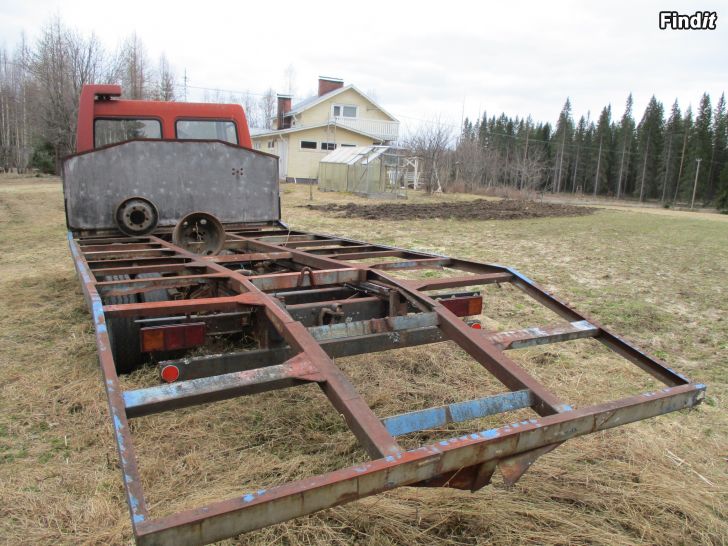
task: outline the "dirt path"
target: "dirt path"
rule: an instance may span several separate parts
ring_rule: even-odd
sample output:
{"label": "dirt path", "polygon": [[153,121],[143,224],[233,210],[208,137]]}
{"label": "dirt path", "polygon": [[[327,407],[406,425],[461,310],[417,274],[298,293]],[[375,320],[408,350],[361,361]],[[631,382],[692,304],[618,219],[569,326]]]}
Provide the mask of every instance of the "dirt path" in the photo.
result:
{"label": "dirt path", "polygon": [[428,204],[411,204],[407,203],[387,204],[360,204],[352,203],[340,204],[306,205],[309,209],[332,214],[338,218],[354,217],[358,218],[384,220],[430,219],[435,218],[466,220],[496,220],[523,219],[547,217],[580,216],[593,213],[596,209],[590,207],[516,200],[495,201],[480,199],[466,202],[444,202]]}

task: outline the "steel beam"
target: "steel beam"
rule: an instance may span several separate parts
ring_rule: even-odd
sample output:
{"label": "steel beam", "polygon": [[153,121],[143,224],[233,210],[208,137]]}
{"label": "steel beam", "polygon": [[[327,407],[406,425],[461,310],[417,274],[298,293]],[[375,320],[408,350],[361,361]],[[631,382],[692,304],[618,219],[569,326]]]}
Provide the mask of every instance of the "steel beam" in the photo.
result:
{"label": "steel beam", "polygon": [[354,283],[360,281],[363,273],[356,269],[333,269],[331,270],[313,270],[307,274],[302,272],[277,273],[251,276],[247,279],[261,291],[268,291],[288,289],[300,287],[315,287],[347,283]]}
{"label": "steel beam", "polygon": [[314,366],[303,356],[299,354],[282,364],[261,368],[198,379],[178,382],[160,386],[123,392],[123,397],[127,417],[133,418],[190,406],[206,403],[314,382],[323,381],[322,377]]}
{"label": "steel beam", "polygon": [[97,282],[96,287],[100,295],[105,296],[119,296],[140,293],[168,288],[179,288],[211,283],[227,279],[227,275],[220,273],[213,274],[185,275],[124,280]]}
{"label": "steel beam", "polygon": [[89,251],[84,248],[84,253],[87,260],[92,261],[105,261],[126,260],[131,260],[143,258],[164,257],[172,257],[176,253],[172,250],[161,248],[131,249],[123,248],[123,244],[118,246],[122,247],[117,250],[95,251]]}
{"label": "steel beam", "polygon": [[371,269],[389,270],[416,269],[437,269],[448,266],[450,263],[450,258],[423,258],[421,259],[414,259],[397,262],[387,262],[368,264]]}
{"label": "steel beam", "polygon": [[439,279],[430,279],[419,281],[408,281],[402,283],[415,290],[424,291],[482,285],[495,283],[510,282],[514,276],[510,273],[488,273],[486,274],[476,274],[468,276],[458,277],[447,277]]}
{"label": "steel beam", "polygon": [[452,423],[460,422],[529,407],[533,404],[533,399],[529,390],[523,390],[500,394],[438,407],[415,411],[386,418],[381,420],[392,436],[399,436],[429,429],[434,429]]}
{"label": "steel beam", "polygon": [[239,310],[241,305],[260,305],[261,301],[258,295],[253,293],[226,297],[204,298],[189,300],[177,300],[143,303],[107,305],[103,307],[104,314],[108,317],[120,316],[133,317],[155,317],[177,314],[183,314],[204,311],[215,311],[226,312]]}
{"label": "steel beam", "polygon": [[547,327],[535,327],[489,334],[487,336],[490,342],[501,350],[518,349],[539,345],[586,338],[596,337],[599,333],[599,329],[587,321],[577,321],[564,325],[559,325]]}
{"label": "steel beam", "polygon": [[202,259],[220,264],[229,263],[252,262],[283,260],[288,260],[293,256],[288,252],[271,252],[269,253],[250,253],[228,254],[212,256],[206,256]]}
{"label": "steel beam", "polygon": [[97,280],[102,277],[111,276],[137,275],[149,273],[180,273],[188,275],[194,274],[193,269],[196,267],[205,270],[205,265],[193,264],[189,262],[180,261],[177,263],[169,263],[171,264],[160,263],[152,265],[141,265],[137,266],[130,264],[130,265],[115,267],[101,267],[90,270]]}

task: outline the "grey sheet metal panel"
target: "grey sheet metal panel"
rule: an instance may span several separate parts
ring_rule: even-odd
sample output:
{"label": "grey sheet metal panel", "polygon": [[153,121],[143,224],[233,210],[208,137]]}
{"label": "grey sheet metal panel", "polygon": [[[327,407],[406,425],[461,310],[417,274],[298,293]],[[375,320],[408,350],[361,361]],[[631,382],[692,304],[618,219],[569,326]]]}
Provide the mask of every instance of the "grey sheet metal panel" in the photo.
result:
{"label": "grey sheet metal panel", "polygon": [[159,226],[174,226],[186,213],[203,210],[216,216],[223,222],[256,222],[280,219],[278,168],[278,157],[216,141],[129,141],[123,143],[66,158],[63,164],[63,178],[68,228],[86,230],[114,228],[114,211],[123,200],[132,196],[142,196],[153,202],[159,210]]}

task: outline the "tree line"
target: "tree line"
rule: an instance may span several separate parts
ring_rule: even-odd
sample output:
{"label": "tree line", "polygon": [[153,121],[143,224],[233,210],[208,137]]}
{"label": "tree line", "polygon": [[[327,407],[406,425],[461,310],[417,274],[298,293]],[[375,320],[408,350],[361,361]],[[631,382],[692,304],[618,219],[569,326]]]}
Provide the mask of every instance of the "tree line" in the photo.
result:
{"label": "tree line", "polygon": [[558,193],[572,193],[640,200],[656,200],[663,203],[712,204],[728,210],[728,123],[725,94],[721,94],[714,106],[709,94],[703,93],[695,114],[689,106],[683,113],[676,99],[667,112],[663,103],[652,97],[639,121],[634,118],[632,94],[628,95],[623,113],[615,120],[610,105],[605,106],[596,119],[582,115],[575,123],[570,100],[566,100],[555,125],[502,114],[497,117],[485,114],[474,122],[466,118],[455,144],[450,147],[445,176],[448,183],[472,191],[499,186]]}
{"label": "tree line", "polygon": [[[29,44],[24,37],[13,51],[0,47],[0,170],[25,172],[31,167],[50,173],[57,172],[60,158],[74,151],[77,115],[81,89],[84,84],[103,83],[121,84],[124,98],[168,101],[186,100],[186,78],[180,78],[164,54],[155,62],[151,61],[142,41],[135,32],[127,37],[116,51],[108,51],[94,34],[84,35],[64,24],[57,16],[44,25],[37,40]],[[203,101],[240,103],[244,106],[250,125],[270,128],[275,113],[276,99],[274,89],[258,95],[247,92],[240,94],[204,93]]]}
{"label": "tree line", "polygon": [[[638,123],[634,116],[632,95],[628,96],[622,115],[617,120],[608,104],[595,119],[583,115],[575,122],[569,98],[565,103],[555,125],[527,118],[483,115],[474,120],[465,119],[453,143],[451,128],[438,122],[423,125],[404,141],[423,161],[426,186],[475,192],[497,187],[659,201],[666,203],[695,203],[728,209],[728,120],[724,93],[714,105],[708,93],[702,94],[695,114],[689,106],[683,113],[676,99],[669,111],[653,95]],[[130,35],[116,51],[108,51],[94,34],[84,35],[68,27],[57,16],[43,26],[38,39],[30,45],[24,38],[13,52],[0,48],[0,170],[25,172],[29,167],[56,173],[60,158],[74,151],[78,102],[82,85],[93,83],[119,83],[126,98],[170,101],[187,99],[187,79],[177,74],[164,54],[153,64],[136,32]],[[204,90],[203,101],[243,104],[250,126],[271,128],[276,106],[275,91],[271,87],[261,94]]]}

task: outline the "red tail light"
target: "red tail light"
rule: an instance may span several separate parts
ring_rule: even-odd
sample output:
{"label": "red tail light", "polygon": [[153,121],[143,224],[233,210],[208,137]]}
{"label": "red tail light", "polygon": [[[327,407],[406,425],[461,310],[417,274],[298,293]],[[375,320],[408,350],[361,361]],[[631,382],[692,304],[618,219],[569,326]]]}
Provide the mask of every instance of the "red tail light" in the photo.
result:
{"label": "red tail light", "polygon": [[152,352],[167,351],[190,348],[204,344],[206,327],[205,323],[194,323],[142,328],[140,331],[140,342],[142,352]]}

